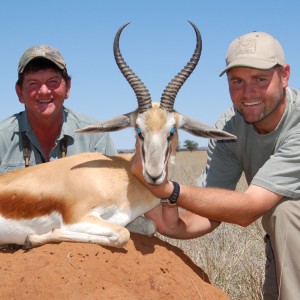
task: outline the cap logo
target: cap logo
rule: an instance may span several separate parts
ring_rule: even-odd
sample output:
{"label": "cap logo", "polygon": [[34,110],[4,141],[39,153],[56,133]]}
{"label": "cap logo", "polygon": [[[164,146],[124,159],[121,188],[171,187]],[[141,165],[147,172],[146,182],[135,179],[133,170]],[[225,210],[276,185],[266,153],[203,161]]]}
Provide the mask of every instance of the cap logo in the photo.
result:
{"label": "cap logo", "polygon": [[240,55],[251,54],[255,54],[256,50],[256,39],[245,39],[238,41],[238,42],[235,49],[235,54],[236,56]]}

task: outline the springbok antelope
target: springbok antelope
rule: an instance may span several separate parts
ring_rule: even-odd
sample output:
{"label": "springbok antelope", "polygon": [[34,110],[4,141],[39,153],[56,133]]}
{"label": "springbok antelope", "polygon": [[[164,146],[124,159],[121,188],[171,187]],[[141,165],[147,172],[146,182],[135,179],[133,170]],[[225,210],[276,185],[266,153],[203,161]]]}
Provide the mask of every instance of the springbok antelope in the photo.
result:
{"label": "springbok antelope", "polygon": [[[156,198],[133,176],[130,171],[132,155],[121,155],[114,157],[108,157],[99,153],[83,153],[50,162],[6,173],[0,176],[0,245],[14,244],[23,245],[24,250],[47,243],[67,241],[96,243],[102,245],[117,247],[121,247],[126,244],[130,236],[129,230],[151,235],[155,233],[156,229],[155,223],[140,216],[160,204],[160,200]],[[166,167],[173,168],[178,139],[177,129],[182,129],[197,136],[218,139],[235,139],[235,137],[225,132],[204,125],[177,112],[173,108],[175,98],[179,90],[196,66],[200,57],[202,44],[200,33],[196,26],[190,22],[196,32],[197,44],[192,57],[185,67],[174,78],[168,85],[162,95],[160,103],[152,103],[150,95],[145,86],[126,64],[120,52],[119,45],[120,34],[127,24],[121,27],[116,34],[114,42],[114,53],[116,62],[120,70],[132,87],[136,95],[138,103],[138,110],[117,117],[100,124],[84,128],[77,132],[108,132],[130,127],[135,127],[140,145],[144,177],[150,184],[160,184],[166,176]]]}

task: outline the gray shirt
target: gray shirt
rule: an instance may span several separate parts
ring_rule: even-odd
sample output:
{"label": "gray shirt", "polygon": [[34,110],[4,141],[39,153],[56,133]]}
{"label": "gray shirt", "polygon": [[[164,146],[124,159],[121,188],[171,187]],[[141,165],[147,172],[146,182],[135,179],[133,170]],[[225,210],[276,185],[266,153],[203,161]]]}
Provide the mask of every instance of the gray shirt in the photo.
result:
{"label": "gray shirt", "polygon": [[[45,155],[44,155],[37,139],[28,121],[26,112],[23,111],[0,122],[0,173],[5,173],[5,172],[24,167],[25,163],[23,153],[23,145],[21,135],[23,131],[29,139],[32,151],[30,158],[30,165],[40,164],[46,161]],[[67,157],[81,152],[95,152],[97,151],[107,155],[117,155],[117,152],[108,133],[100,133],[84,134],[74,133],[74,130],[93,124],[100,122],[97,119],[77,113],[69,109],[64,107],[63,114],[63,123],[60,135],[57,138],[55,146],[50,153],[50,161],[62,157],[60,142],[66,135],[67,139]]]}
{"label": "gray shirt", "polygon": [[216,187],[234,189],[243,171],[249,184],[253,184],[264,188],[292,199],[300,198],[300,95],[298,90],[287,88],[287,102],[284,114],[275,130],[267,134],[261,134],[257,133],[252,125],[245,122],[242,116],[232,107],[227,109],[216,125],[217,128],[224,130],[237,136],[237,141],[218,141],[210,140],[208,150],[208,163],[205,171],[199,179],[198,183],[202,186]]}

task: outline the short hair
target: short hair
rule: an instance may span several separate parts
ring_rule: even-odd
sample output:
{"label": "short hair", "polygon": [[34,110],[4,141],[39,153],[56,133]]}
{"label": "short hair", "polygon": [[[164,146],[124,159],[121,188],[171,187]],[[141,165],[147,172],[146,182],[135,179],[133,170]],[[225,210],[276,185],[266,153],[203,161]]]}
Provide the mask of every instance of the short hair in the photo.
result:
{"label": "short hair", "polygon": [[282,77],[283,71],[283,66],[279,64],[276,64],[273,68],[275,69],[278,74],[279,77]]}

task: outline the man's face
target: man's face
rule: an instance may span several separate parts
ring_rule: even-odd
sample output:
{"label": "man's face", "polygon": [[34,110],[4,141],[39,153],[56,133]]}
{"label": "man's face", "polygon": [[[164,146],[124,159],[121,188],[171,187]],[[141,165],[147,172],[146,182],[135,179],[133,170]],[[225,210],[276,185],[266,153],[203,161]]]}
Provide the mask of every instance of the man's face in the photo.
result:
{"label": "man's face", "polygon": [[25,74],[23,83],[21,88],[16,84],[16,91],[18,96],[21,103],[25,104],[27,113],[29,117],[38,118],[55,118],[59,114],[61,117],[61,110],[65,99],[69,98],[70,87],[70,83],[67,85],[65,81],[59,73],[52,69],[45,69],[34,72],[30,72]]}
{"label": "man's face", "polygon": [[258,132],[263,133],[269,132],[275,129],[283,114],[285,106],[285,88],[287,88],[290,71],[289,66],[287,65],[283,67],[282,75],[280,76],[277,70],[274,68],[267,70],[261,70],[245,67],[237,67],[230,69],[227,74],[230,95],[234,105],[238,111],[242,114],[246,122],[251,123],[255,126]]}

